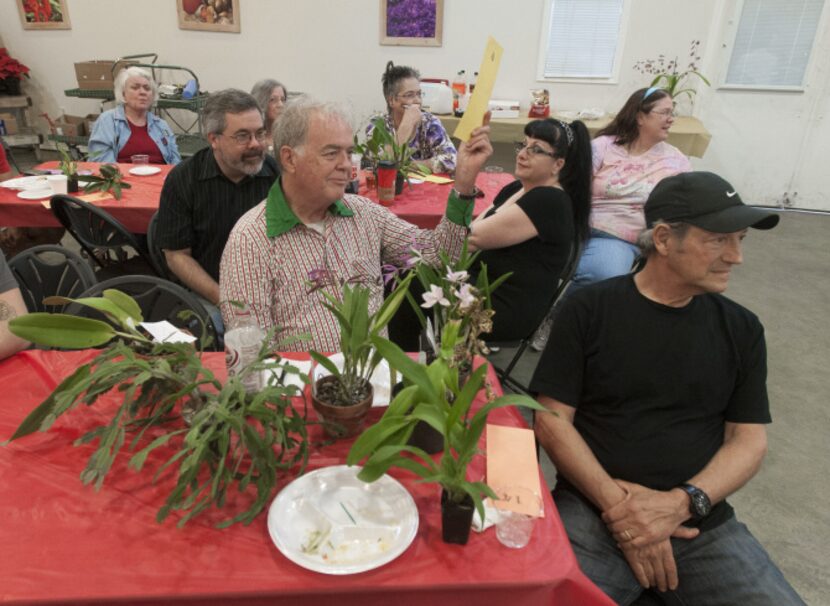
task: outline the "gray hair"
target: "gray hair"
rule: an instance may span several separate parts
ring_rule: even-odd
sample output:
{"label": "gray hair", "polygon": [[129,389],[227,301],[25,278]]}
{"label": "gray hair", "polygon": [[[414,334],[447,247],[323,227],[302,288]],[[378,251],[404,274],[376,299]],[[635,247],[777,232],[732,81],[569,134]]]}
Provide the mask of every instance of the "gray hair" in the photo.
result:
{"label": "gray hair", "polygon": [[668,222],[658,219],[651,228],[647,228],[640,233],[635,244],[641,249],[641,258],[646,258],[655,252],[656,248],[653,238],[655,228],[660,225],[665,225],[680,239],[684,238],[690,226],[688,223],[680,222]]}
{"label": "gray hair", "polygon": [[320,115],[324,117],[339,119],[349,125],[349,118],[347,113],[340,105],[335,103],[318,101],[307,95],[303,95],[289,102],[274,126],[274,154],[279,164],[280,150],[284,145],[293,148],[302,147],[306,142],[311,115]]}
{"label": "gray hair", "polygon": [[238,114],[256,109],[262,117],[262,111],[256,99],[250,94],[238,89],[224,89],[209,95],[202,109],[202,122],[204,134],[220,134],[226,129],[226,113]]}
{"label": "gray hair", "polygon": [[124,89],[129,78],[143,78],[147,80],[151,87],[153,97],[152,102],[154,106],[158,99],[158,87],[150,72],[146,69],[134,66],[130,66],[119,71],[114,80],[113,89],[116,103],[124,104]]}
{"label": "gray hair", "polygon": [[277,88],[282,88],[287,98],[288,94],[288,90],[286,86],[277,80],[271,79],[264,79],[255,83],[251,91],[251,94],[257,101],[263,114],[267,114],[267,110],[272,92]]}

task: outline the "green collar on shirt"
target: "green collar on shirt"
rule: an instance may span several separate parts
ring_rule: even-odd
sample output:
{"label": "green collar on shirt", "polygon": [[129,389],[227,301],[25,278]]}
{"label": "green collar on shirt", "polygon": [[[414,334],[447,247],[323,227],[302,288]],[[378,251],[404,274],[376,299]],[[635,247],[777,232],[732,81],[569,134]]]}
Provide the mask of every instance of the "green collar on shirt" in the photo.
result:
{"label": "green collar on shirt", "polygon": [[[277,179],[270,190],[266,202],[266,233],[269,238],[277,237],[287,232],[295,226],[302,224],[288,205],[282,192],[280,179]],[[341,199],[334,202],[328,210],[333,214],[345,217],[350,217],[354,215],[353,211],[347,207]]]}

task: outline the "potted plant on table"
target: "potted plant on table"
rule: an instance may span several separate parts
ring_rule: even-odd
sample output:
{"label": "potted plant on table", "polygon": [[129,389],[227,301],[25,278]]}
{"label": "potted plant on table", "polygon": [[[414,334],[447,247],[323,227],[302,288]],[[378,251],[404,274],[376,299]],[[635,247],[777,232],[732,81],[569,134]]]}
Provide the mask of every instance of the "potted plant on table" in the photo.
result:
{"label": "potted plant on table", "polygon": [[638,72],[654,76],[650,84],[651,87],[659,86],[668,92],[676,105],[682,95],[687,95],[692,104],[697,90],[687,85],[693,78],[697,78],[709,87],[711,82],[698,70],[697,62],[702,58],[698,55],[700,40],[691,40],[689,54],[690,59],[688,65],[683,71],[679,71],[677,56],[672,60],[667,60],[666,56],[661,54],[656,60],[650,59],[642,60],[635,63],[634,68]]}
{"label": "potted plant on table", "polygon": [[[373,401],[373,390],[370,379],[381,360],[381,355],[373,348],[372,339],[384,330],[404,299],[411,277],[402,281],[374,312],[370,312],[371,289],[359,283],[345,283],[339,292],[331,294],[323,290],[323,295],[326,299],[325,307],[334,314],[340,327],[340,346],[344,365],[340,368],[321,352],[310,351],[311,358],[330,373],[312,382],[312,405],[323,422],[326,433],[335,438],[351,437],[360,431]],[[319,278],[317,288],[321,286]]]}
{"label": "potted plant on table", "polygon": [[[175,484],[156,518],[161,523],[173,510],[183,512],[179,526],[210,508],[223,508],[229,495],[255,486],[255,495],[243,495],[249,507],[217,524],[221,528],[239,522],[249,524],[268,502],[280,475],[303,469],[308,459],[306,417],[294,408],[291,399],[301,394],[297,387],[284,384],[285,374],[299,374],[296,368],[265,359],[271,356],[267,338],[254,361],[223,384],[201,361],[201,352],[188,343],[154,342],[137,328],[143,319],[138,305],[131,297],[117,290],[105,290],[103,296],[73,300],[55,296],[45,300],[49,304],[77,303],[100,311],[110,322],[64,314],[32,313],[14,319],[8,324],[12,333],[42,346],[74,349],[105,346],[90,362],[82,365],[55,388],[51,395],[28,415],[8,441],[19,440],[36,431],[47,431],[59,417],[82,403],[91,407],[100,397],[112,392],[121,394],[121,402],[108,422],[96,427],[75,441],[77,446],[98,440],[81,477],[82,482],[100,489],[125,442],[132,453],[128,466],[140,472],[153,452],[169,454],[153,476],[153,482],[168,468],[175,470]],[[248,393],[244,385],[247,374],[271,370],[269,382],[259,393]]]}
{"label": "potted plant on table", "polygon": [[56,146],[60,156],[59,167],[61,171],[67,178],[67,189],[68,193],[75,193],[79,191],[79,178],[77,161],[72,158],[68,146],[58,143]]}
{"label": "potted plant on table", "polygon": [[103,192],[110,192],[114,196],[116,200],[120,200],[122,194],[122,190],[131,188],[131,185],[123,180],[123,175],[117,165],[113,164],[102,164],[99,169],[100,175],[91,175],[85,176],[85,181],[89,182],[84,188],[84,193]]}
{"label": "potted plant on table", "polygon": [[[511,394],[492,399],[473,413],[473,402],[484,384],[488,366],[486,362],[473,371],[466,383],[459,379],[459,369],[455,363],[456,349],[463,340],[460,320],[451,320],[444,328],[438,356],[430,365],[424,366],[414,361],[395,344],[381,337],[374,337],[373,342],[379,353],[404,376],[405,386],[392,401],[381,419],[357,439],[347,457],[347,464],[356,465],[363,462],[363,467],[357,476],[365,482],[374,482],[393,466],[412,471],[426,482],[433,482],[441,485],[442,532],[443,540],[448,543],[467,544],[474,509],[484,519],[483,497],[498,498],[485,482],[469,480],[467,468],[479,451],[478,444],[490,412],[496,408],[519,405],[542,411],[546,410],[528,396]],[[442,435],[444,443],[443,453],[437,461],[421,449],[407,444],[416,424],[421,421],[427,423]]]}
{"label": "potted plant on table", "polygon": [[395,135],[388,127],[383,116],[378,116],[372,120],[374,127],[371,135],[364,143],[359,143],[356,133],[354,138],[355,152],[361,154],[375,164],[381,161],[393,162],[397,170],[396,186],[395,195],[402,193],[404,183],[410,175],[421,176],[431,174],[431,169],[424,164],[418,162],[412,158],[412,150],[407,142],[398,143]]}

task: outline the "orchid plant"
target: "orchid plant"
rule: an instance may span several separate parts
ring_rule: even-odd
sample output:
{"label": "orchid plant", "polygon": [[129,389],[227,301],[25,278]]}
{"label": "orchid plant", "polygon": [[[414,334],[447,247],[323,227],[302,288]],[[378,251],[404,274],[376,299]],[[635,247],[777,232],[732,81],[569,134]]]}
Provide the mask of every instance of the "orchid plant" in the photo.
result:
{"label": "orchid plant", "polygon": [[670,94],[676,103],[681,95],[686,94],[692,102],[697,91],[688,84],[694,76],[710,87],[710,81],[699,71],[697,62],[702,58],[698,55],[700,40],[692,40],[689,49],[689,62],[686,68],[680,72],[677,56],[672,60],[667,60],[666,56],[661,53],[656,60],[647,59],[636,62],[633,68],[638,72],[654,76],[649,86],[660,86]]}

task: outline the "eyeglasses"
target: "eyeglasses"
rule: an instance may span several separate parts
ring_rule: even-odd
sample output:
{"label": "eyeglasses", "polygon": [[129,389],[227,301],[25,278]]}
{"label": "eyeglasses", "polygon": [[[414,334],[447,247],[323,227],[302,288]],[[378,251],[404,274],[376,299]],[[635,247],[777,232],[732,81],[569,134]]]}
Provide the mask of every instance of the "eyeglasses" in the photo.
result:
{"label": "eyeglasses", "polygon": [[665,118],[669,116],[676,117],[676,112],[672,109],[667,108],[660,110],[652,110],[648,113],[656,114],[661,116]]}
{"label": "eyeglasses", "polygon": [[423,94],[420,90],[418,91],[409,91],[405,93],[399,94],[397,96],[404,99],[408,101],[413,101],[416,99],[422,99]]}
{"label": "eyeglasses", "polygon": [[253,133],[249,131],[244,131],[231,135],[225,135],[220,132],[220,136],[225,136],[235,141],[238,146],[248,146],[254,137],[259,143],[264,143],[268,137],[268,129],[262,128]]}
{"label": "eyeglasses", "polygon": [[538,155],[544,155],[552,158],[556,158],[555,152],[550,152],[542,148],[535,144],[534,145],[530,145],[524,142],[516,141],[514,143],[516,155],[520,153],[524,150],[526,150],[529,156],[534,157]]}

